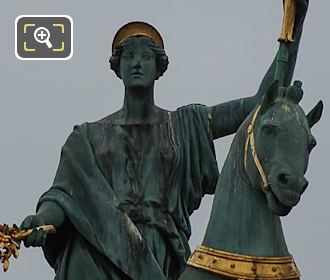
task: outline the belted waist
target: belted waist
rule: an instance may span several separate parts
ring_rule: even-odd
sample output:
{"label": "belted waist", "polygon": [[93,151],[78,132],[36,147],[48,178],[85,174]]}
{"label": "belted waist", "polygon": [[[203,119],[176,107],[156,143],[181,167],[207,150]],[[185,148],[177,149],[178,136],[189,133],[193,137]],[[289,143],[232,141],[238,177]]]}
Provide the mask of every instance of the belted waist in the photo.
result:
{"label": "belted waist", "polygon": [[153,226],[162,231],[168,234],[173,235],[175,231],[176,226],[174,221],[170,213],[159,205],[155,203],[148,203],[140,204],[136,205],[128,203],[123,203],[118,207],[128,215],[135,225],[144,224],[148,224],[149,226]]}

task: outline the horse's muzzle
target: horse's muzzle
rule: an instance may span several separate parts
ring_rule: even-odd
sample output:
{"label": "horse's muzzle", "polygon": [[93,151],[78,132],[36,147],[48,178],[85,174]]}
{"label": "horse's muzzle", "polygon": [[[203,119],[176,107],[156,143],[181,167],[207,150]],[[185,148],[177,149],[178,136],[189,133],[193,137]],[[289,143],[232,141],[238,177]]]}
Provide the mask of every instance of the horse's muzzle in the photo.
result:
{"label": "horse's muzzle", "polygon": [[282,170],[279,172],[272,172],[269,179],[270,180],[271,190],[279,201],[283,204],[290,207],[297,205],[300,200],[301,196],[306,189],[308,185],[308,181],[306,179],[303,175],[300,176],[294,175],[286,170]]}

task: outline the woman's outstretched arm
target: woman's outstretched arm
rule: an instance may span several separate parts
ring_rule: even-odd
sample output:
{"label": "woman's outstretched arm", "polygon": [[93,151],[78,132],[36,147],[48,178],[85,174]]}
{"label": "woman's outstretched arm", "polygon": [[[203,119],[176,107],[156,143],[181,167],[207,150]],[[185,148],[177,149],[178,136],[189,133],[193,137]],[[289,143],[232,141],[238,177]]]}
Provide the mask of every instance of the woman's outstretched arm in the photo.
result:
{"label": "woman's outstretched arm", "polygon": [[[212,130],[214,139],[231,134],[236,132],[240,125],[266,92],[268,88],[275,79],[276,63],[277,54],[276,56],[264,77],[257,92],[254,96],[239,99],[216,105],[211,108],[212,121],[211,122]],[[289,54],[286,76],[284,83],[285,86],[290,85],[294,71],[303,25],[308,5],[309,0],[297,0],[297,8],[294,35],[294,42],[290,44],[288,48]]]}

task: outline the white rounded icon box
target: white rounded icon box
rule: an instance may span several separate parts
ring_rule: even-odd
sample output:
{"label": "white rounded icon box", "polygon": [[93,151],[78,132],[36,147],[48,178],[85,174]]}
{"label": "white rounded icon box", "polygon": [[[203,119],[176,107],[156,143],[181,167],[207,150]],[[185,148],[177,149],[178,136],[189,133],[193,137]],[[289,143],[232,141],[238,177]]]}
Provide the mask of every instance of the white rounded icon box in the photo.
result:
{"label": "white rounded icon box", "polygon": [[15,54],[18,59],[23,60],[67,60],[71,58],[73,54],[73,21],[71,17],[67,15],[19,15],[15,21]]}

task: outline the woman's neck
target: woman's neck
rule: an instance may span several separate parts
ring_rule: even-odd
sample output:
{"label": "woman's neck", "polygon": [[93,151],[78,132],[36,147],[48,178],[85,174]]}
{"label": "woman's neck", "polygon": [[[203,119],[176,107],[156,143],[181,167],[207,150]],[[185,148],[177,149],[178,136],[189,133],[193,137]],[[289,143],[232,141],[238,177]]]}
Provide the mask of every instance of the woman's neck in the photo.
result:
{"label": "woman's neck", "polygon": [[159,112],[159,108],[155,106],[154,99],[154,93],[153,88],[144,89],[125,89],[125,93],[124,102],[123,106],[121,110],[121,119],[127,123],[137,123],[152,122],[157,117],[155,113]]}

